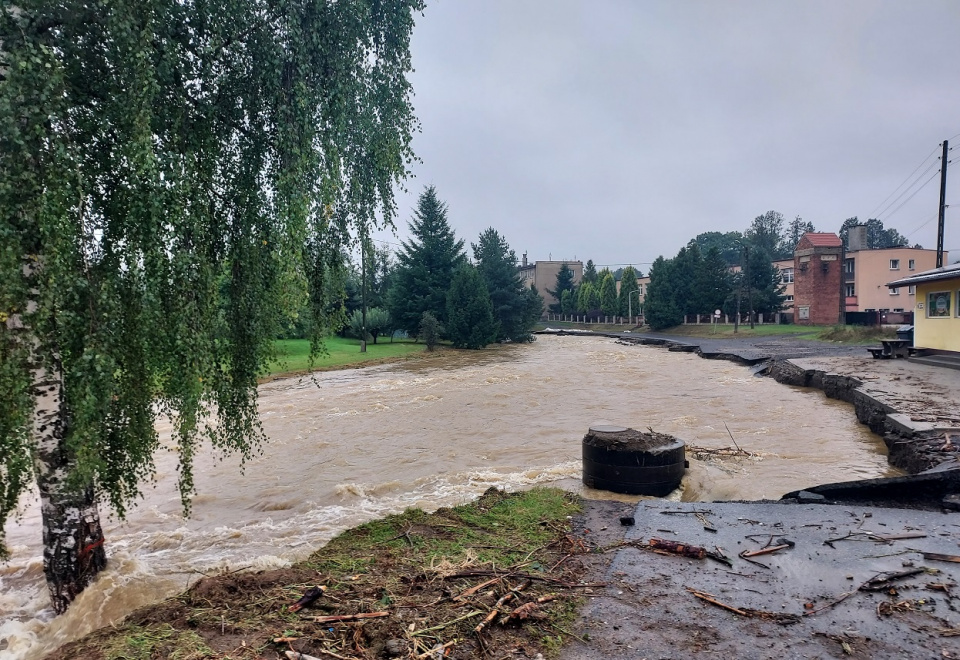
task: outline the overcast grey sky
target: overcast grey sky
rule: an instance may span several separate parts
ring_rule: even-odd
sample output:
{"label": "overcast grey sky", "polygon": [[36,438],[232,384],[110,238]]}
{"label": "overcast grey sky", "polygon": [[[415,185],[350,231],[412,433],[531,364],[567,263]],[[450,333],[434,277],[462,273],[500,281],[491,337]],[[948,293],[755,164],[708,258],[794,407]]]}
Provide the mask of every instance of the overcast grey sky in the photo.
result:
{"label": "overcast grey sky", "polygon": [[[847,216],[876,217],[886,200],[919,164],[917,185],[878,217],[925,247],[935,248],[939,183],[938,144],[949,138],[960,155],[960,101],[960,1],[800,1],[430,0],[413,36],[415,107],[423,128],[413,145],[422,161],[399,200],[398,236],[406,238],[409,215],[423,186],[432,183],[449,206],[450,225],[469,244],[489,225],[503,233],[519,257],[525,250],[531,259],[592,259],[599,264],[638,264],[644,271],[659,254],[670,256],[699,232],[744,230],[754,217],[772,209],[813,222],[819,230],[836,231]],[[948,172],[946,246],[960,256],[960,157]],[[931,182],[897,211],[899,205],[926,180]]]}

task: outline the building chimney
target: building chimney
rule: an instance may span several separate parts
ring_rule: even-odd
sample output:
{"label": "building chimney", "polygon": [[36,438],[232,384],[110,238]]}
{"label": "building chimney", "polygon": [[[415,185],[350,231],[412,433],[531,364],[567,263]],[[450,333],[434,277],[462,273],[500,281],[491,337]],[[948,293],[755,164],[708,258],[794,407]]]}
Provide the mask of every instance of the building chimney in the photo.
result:
{"label": "building chimney", "polygon": [[867,232],[867,227],[864,223],[849,227],[847,237],[847,251],[856,251],[868,249]]}
{"label": "building chimney", "polygon": [[522,267],[526,267],[528,265],[527,254],[525,251],[522,256]]}

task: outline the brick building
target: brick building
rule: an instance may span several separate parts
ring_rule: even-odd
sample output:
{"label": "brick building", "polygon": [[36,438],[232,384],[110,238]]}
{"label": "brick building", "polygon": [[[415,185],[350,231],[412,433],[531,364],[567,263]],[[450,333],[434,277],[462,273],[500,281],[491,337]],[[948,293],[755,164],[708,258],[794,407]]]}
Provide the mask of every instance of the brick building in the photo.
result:
{"label": "brick building", "polygon": [[843,243],[837,234],[810,232],[803,235],[798,244],[794,253],[793,283],[794,287],[794,322],[799,324],[814,325],[830,325],[844,322],[843,311],[841,304],[842,265]]}

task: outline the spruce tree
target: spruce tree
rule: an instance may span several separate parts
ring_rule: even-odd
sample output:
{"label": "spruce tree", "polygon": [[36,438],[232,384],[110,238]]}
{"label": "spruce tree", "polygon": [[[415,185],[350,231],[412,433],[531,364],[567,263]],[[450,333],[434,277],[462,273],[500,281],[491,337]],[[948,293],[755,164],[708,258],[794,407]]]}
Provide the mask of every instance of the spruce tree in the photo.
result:
{"label": "spruce tree", "polygon": [[652,265],[649,275],[651,279],[645,298],[644,307],[645,320],[653,330],[661,330],[681,324],[683,320],[683,313],[676,303],[674,296],[675,292],[672,285],[674,274],[673,260],[669,260],[660,255]]}
{"label": "spruce tree", "polygon": [[560,268],[556,277],[556,285],[554,290],[547,289],[547,292],[555,298],[557,302],[550,305],[550,312],[558,314],[562,313],[562,296],[564,291],[573,290],[574,286],[573,280],[574,274],[566,263],[562,263]]}
{"label": "spruce tree", "polygon": [[598,281],[598,276],[595,265],[592,259],[588,259],[583,272],[582,282],[587,282],[596,285]]}
{"label": "spruce tree", "polygon": [[[779,270],[773,266],[769,255],[766,251],[754,248],[749,250],[747,258],[747,267],[744,294],[748,306],[741,308],[756,314],[763,314],[768,320],[775,313],[782,309],[785,298],[784,292],[786,287],[782,282]],[[752,301],[752,310],[748,307]]]}
{"label": "spruce tree", "polygon": [[447,320],[446,327],[447,335],[455,348],[479,349],[496,340],[499,325],[495,321],[490,297],[483,279],[475,267],[469,264],[463,264],[455,272],[447,296]]}
{"label": "spruce tree", "polygon": [[447,220],[447,205],[440,201],[433,186],[427,186],[420,196],[417,207],[408,225],[413,238],[402,243],[402,248],[397,255],[397,261],[388,298],[388,307],[397,328],[404,330],[411,336],[416,335],[424,312],[429,311],[443,327],[447,327],[447,311],[446,298],[453,274],[465,260],[463,241],[457,239]]}
{"label": "spruce tree", "polygon": [[718,247],[712,246],[706,252],[703,258],[699,263],[695,277],[695,284],[694,289],[697,293],[695,308],[695,313],[703,315],[712,315],[716,309],[722,309],[732,290],[731,279],[727,265]]}
{"label": "spruce tree", "polygon": [[[511,250],[504,237],[491,227],[480,234],[478,242],[471,245],[477,269],[485,283],[493,306],[494,318],[499,325],[497,340],[528,341],[532,339],[531,331],[539,317],[540,311],[531,320],[531,302],[530,297],[519,276],[515,252]],[[542,309],[542,298],[540,304]]]}
{"label": "spruce tree", "polygon": [[522,326],[531,330],[531,334],[527,337],[521,336],[516,339],[516,341],[533,341],[532,330],[540,320],[544,312],[544,302],[543,298],[538,292],[534,285],[529,288],[524,290],[523,301],[524,299],[524,310]]}

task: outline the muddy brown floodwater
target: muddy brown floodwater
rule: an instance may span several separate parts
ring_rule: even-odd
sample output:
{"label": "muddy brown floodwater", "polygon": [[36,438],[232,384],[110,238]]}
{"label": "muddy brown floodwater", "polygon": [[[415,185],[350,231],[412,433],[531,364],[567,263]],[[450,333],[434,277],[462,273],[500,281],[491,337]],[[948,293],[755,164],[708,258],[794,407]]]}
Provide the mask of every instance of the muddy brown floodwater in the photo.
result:
{"label": "muddy brown floodwater", "polygon": [[743,449],[762,455],[754,459],[720,463],[692,461],[681,490],[670,496],[686,500],[779,498],[783,493],[817,483],[892,475],[881,440],[857,422],[850,405],[826,399],[821,392],[787,387],[754,375],[745,367],[651,347],[622,345],[604,338],[542,336],[532,345],[502,346],[479,352],[454,352],[398,364],[319,374],[316,379],[282,379],[260,387],[261,415],[271,441],[240,475],[237,459],[198,454],[193,516],[183,519],[176,490],[176,454],[161,451],[156,484],[122,524],[112,519],[105,524],[110,562],[107,572],[62,617],[52,618],[43,584],[39,515],[34,497],[25,503],[22,518],[6,525],[13,560],[0,566],[0,657],[34,659],[59,645],[118,619],[136,607],[169,596],[203,573],[226,569],[279,567],[305,556],[339,532],[370,519],[411,507],[434,508],[468,501],[493,485],[513,490],[546,483],[581,492],[581,439],[590,424],[605,422],[671,434],[705,448],[731,445],[724,422]]}

